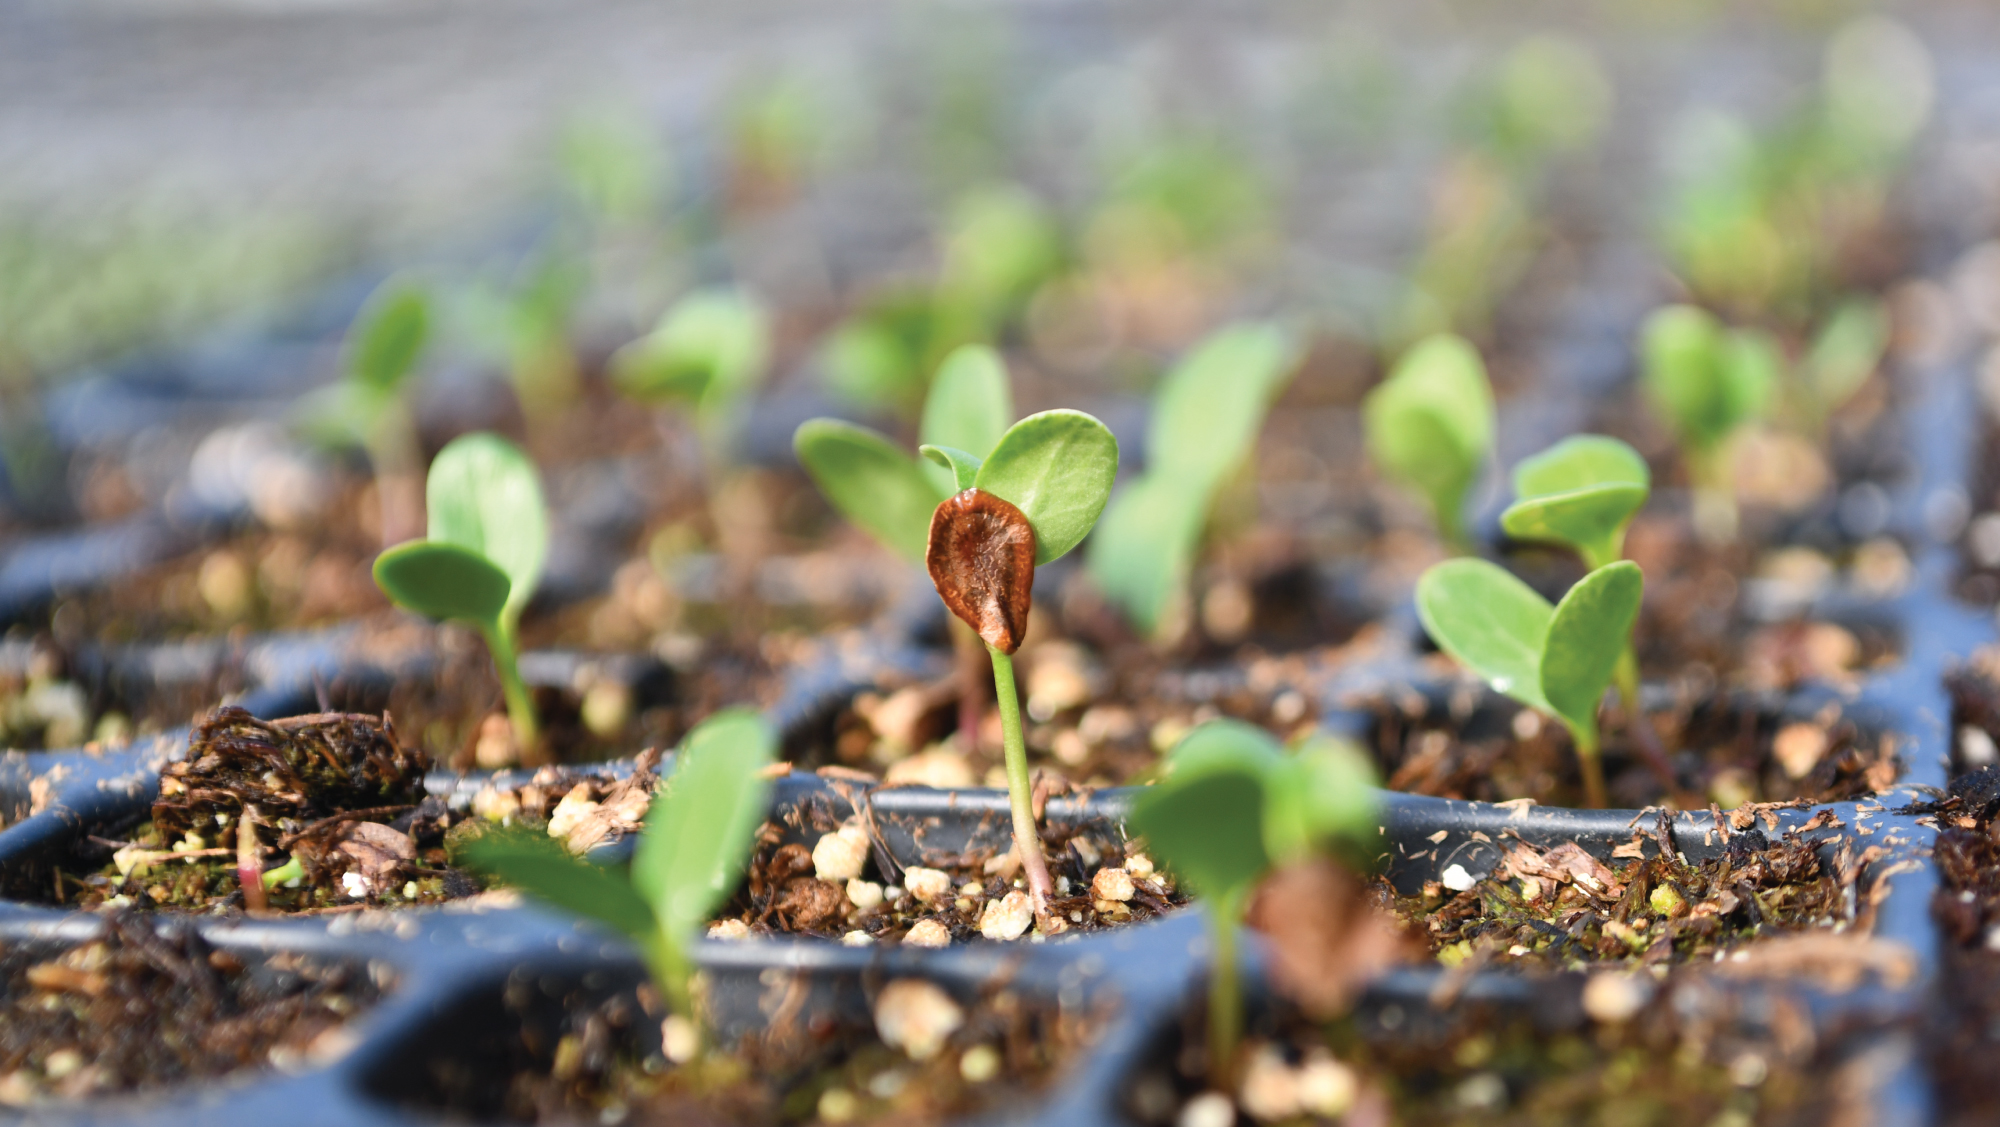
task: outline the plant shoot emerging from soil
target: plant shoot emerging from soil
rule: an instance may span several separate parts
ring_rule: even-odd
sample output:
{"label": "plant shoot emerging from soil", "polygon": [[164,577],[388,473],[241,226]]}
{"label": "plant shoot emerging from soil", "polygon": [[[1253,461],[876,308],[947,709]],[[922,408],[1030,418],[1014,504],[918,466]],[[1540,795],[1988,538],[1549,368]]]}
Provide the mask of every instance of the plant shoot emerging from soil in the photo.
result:
{"label": "plant shoot emerging from soil", "polygon": [[[1604,436],[1579,434],[1517,464],[1513,479],[1518,500],[1500,515],[1503,529],[1517,539],[1561,544],[1574,550],[1589,569],[1601,568],[1622,558],[1625,532],[1649,495],[1650,472],[1643,458],[1626,443]],[[1665,761],[1639,707],[1639,672],[1635,655],[1629,643],[1618,661],[1615,678],[1626,717],[1652,757]],[[1672,784],[1671,771],[1663,771],[1667,783]]]}
{"label": "plant shoot emerging from soil", "polygon": [[1098,419],[1079,412],[1058,409],[1029,416],[1008,429],[984,461],[964,452],[927,448],[928,455],[950,467],[962,490],[936,507],[930,523],[926,554],[928,570],[946,606],[981,637],[990,656],[1001,719],[1016,852],[1026,874],[1037,917],[1047,931],[1058,926],[1046,909],[1054,888],[1037,834],[1020,709],[1011,657],[1023,640],[1031,602],[1034,567],[1065,555],[1087,535],[1104,507],[1117,471],[1117,441]]}
{"label": "plant shoot emerging from soil", "polygon": [[1243,324],[1222,329],[1201,343],[1162,380],[1155,396],[1147,441],[1148,471],[1114,498],[1087,553],[1090,573],[1109,598],[1145,633],[1159,639],[1171,638],[1186,626],[1183,592],[1217,495],[1248,460],[1268,411],[1296,369],[1299,353],[1295,342],[1277,327],[1269,324]]}
{"label": "plant shoot emerging from soil", "polygon": [[360,446],[368,453],[380,500],[383,544],[393,544],[418,535],[423,517],[418,479],[422,456],[406,393],[431,337],[432,300],[425,289],[408,279],[394,277],[375,291],[356,318],[345,342],[343,379],[304,400],[297,415],[301,426],[322,442]]}
{"label": "plant shoot emerging from soil", "polygon": [[1387,380],[1371,392],[1364,403],[1364,421],[1369,455],[1383,475],[1423,496],[1432,510],[1438,534],[1456,550],[1463,551],[1467,543],[1463,511],[1467,494],[1478,478],[1492,446],[1495,425],[1493,398],[1483,362],[1470,344],[1455,335],[1441,334],[1420,342],[1398,361]]}
{"label": "plant shoot emerging from soil", "polygon": [[629,874],[621,874],[576,857],[544,834],[492,835],[466,845],[470,863],[552,905],[608,925],[635,941],[673,1012],[697,1032],[699,1023],[690,982],[694,969],[691,951],[709,914],[735,889],[767,807],[768,785],[763,771],[773,761],[777,738],[761,717],[749,709],[730,709],[710,717],[690,733],[649,808]]}
{"label": "plant shoot emerging from soil", "polygon": [[1729,462],[1729,442],[1739,429],[1763,414],[1774,390],[1782,363],[1778,347],[1768,334],[1755,330],[1729,330],[1703,309],[1678,304],[1655,311],[1644,325],[1641,344],[1642,378],[1651,401],[1679,442],[1694,495],[1693,521],[1697,533],[1709,543],[1728,543],[1737,537],[1738,513]]}
{"label": "plant shoot emerging from soil", "polygon": [[1236,936],[1257,885],[1276,869],[1302,862],[1317,850],[1332,849],[1352,860],[1362,856],[1374,835],[1376,816],[1371,795],[1373,774],[1358,748],[1330,739],[1313,740],[1289,756],[1265,731],[1239,721],[1219,720],[1200,725],[1168,754],[1165,779],[1140,794],[1128,819],[1129,830],[1143,838],[1154,855],[1202,896],[1211,925],[1208,1062],[1213,1085],[1227,1092],[1243,1021],[1243,1004],[1236,957]]}
{"label": "plant shoot emerging from soil", "polygon": [[537,754],[538,725],[529,693],[519,673],[517,655],[519,616],[539,581],[547,549],[547,517],[537,470],[522,450],[497,435],[479,433],[460,437],[445,447],[433,462],[427,482],[429,537],[392,547],[377,558],[373,570],[376,582],[397,605],[435,619],[467,622],[481,631],[494,658],[519,751],[525,757]]}
{"label": "plant shoot emerging from soil", "polygon": [[1502,568],[1485,560],[1461,559],[1435,565],[1419,580],[1415,597],[1423,626],[1442,649],[1504,694],[1564,722],[1572,734],[1582,770],[1589,806],[1606,805],[1596,712],[1628,644],[1643,593],[1643,576],[1637,564],[1621,560],[1589,572],[1553,608],[1542,596]]}
{"label": "plant shoot emerging from soil", "polygon": [[610,361],[613,382],[624,395],[641,402],[682,404],[690,408],[712,471],[721,466],[750,395],[761,385],[768,369],[771,331],[767,312],[749,293],[721,288],[693,291],[669,309],[652,332],[620,349]]}

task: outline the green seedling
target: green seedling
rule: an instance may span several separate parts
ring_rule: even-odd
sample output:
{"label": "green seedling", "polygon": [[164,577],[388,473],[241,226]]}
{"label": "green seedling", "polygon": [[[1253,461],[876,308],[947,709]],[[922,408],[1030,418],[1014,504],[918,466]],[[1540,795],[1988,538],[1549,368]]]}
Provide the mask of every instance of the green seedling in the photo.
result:
{"label": "green seedling", "polygon": [[524,757],[537,754],[538,725],[530,696],[518,670],[518,619],[539,580],[548,547],[547,516],[536,467],[518,447],[496,435],[481,433],[455,438],[434,459],[427,479],[428,538],[394,546],[377,557],[372,571],[377,584],[399,606],[434,619],[470,623],[484,635],[498,672],[518,747]]}
{"label": "green seedling", "polygon": [[1295,371],[1299,355],[1295,342],[1279,328],[1266,324],[1243,324],[1222,329],[1201,343],[1164,378],[1156,393],[1148,431],[1148,471],[1113,499],[1087,554],[1088,569],[1102,591],[1143,631],[1157,638],[1172,636],[1185,617],[1170,613],[1180,605],[1200,540],[1218,491],[1249,457],[1268,411]]}
{"label": "green seedling", "polygon": [[[1053,891],[1035,824],[1012,659],[1025,636],[1035,567],[1059,558],[1083,541],[1105,506],[1117,470],[1118,442],[1100,421],[1084,413],[1060,409],[1032,415],[1010,426],[988,445],[988,437],[1008,406],[997,357],[983,348],[957,352],[939,376],[940,389],[924,412],[927,436],[967,442],[986,451],[983,456],[951,441],[927,442],[921,450],[934,466],[921,466],[877,433],[833,420],[810,420],[795,434],[795,449],[809,473],[838,508],[900,554],[917,548],[946,606],[986,644],[1000,709],[1015,842],[1039,916],[1048,924],[1047,902]],[[923,537],[917,537],[917,514],[923,513]]]}
{"label": "green seedling", "polygon": [[1643,576],[1637,564],[1619,560],[1588,573],[1554,607],[1524,583],[1488,560],[1456,559],[1433,566],[1420,579],[1415,596],[1422,625],[1441,648],[1500,692],[1563,722],[1571,732],[1582,769],[1588,804],[1599,808],[1606,804],[1596,712],[1628,645],[1643,593]]}
{"label": "green seedling", "polygon": [[1739,429],[1764,413],[1777,382],[1782,360],[1775,342],[1758,330],[1728,330],[1707,312],[1689,305],[1673,305],[1654,312],[1643,326],[1641,344],[1642,378],[1650,399],[1680,444],[1694,491],[1696,532],[1713,544],[1735,539],[1738,517],[1728,460],[1730,441]]}
{"label": "green seedling", "polygon": [[640,402],[682,404],[692,411],[712,469],[721,467],[748,400],[763,380],[768,370],[771,332],[768,313],[749,293],[728,289],[711,289],[692,292],[669,309],[651,333],[619,349],[610,362],[611,379],[620,392]]}
{"label": "green seedling", "polygon": [[416,535],[423,519],[418,482],[422,456],[408,402],[408,389],[431,336],[431,298],[423,288],[405,279],[392,279],[372,293],[350,329],[344,350],[342,379],[303,400],[297,414],[301,426],[325,443],[361,446],[367,453],[375,475],[381,508],[383,542],[393,544]]}
{"label": "green seedling", "polygon": [[674,1014],[700,1028],[690,981],[695,970],[692,954],[709,914],[736,888],[766,811],[769,785],[763,771],[773,762],[777,739],[768,724],[751,709],[730,709],[710,717],[690,733],[652,799],[629,871],[624,873],[571,855],[561,844],[542,833],[494,834],[469,842],[465,854],[472,865],[553,906],[605,924],[631,939],[638,947],[653,978]]}
{"label": "green seedling", "polygon": [[1667,199],[1660,235],[1677,273],[1702,300],[1759,319],[1810,320],[1820,300],[1838,284],[1853,239],[1877,237],[1896,181],[1930,115],[1934,94],[1929,55],[1916,35],[1886,18],[1871,16],[1853,20],[1829,41],[1820,90],[1771,124],[1758,126],[1714,109],[1691,114],[1676,131],[1669,164],[1681,171]]}
{"label": "green seedling", "polygon": [[1313,739],[1288,755],[1267,732],[1237,721],[1217,720],[1196,727],[1168,754],[1165,779],[1140,793],[1126,822],[1130,832],[1144,838],[1150,852],[1202,897],[1212,933],[1209,976],[1208,1041],[1211,1078],[1218,1090],[1230,1090],[1229,1073],[1243,1026],[1243,1007],[1235,940],[1255,887],[1274,869],[1298,862],[1317,851],[1330,851],[1353,864],[1365,858],[1377,833],[1373,770],[1357,748],[1334,739]]}
{"label": "green seedling", "polygon": [[[795,433],[796,454],[821,490],[845,516],[891,550],[914,563],[923,564],[932,515],[940,503],[975,480],[982,455],[997,445],[1014,413],[1005,369],[999,356],[985,346],[964,346],[950,355],[932,380],[920,423],[921,458],[913,458],[880,433],[837,420],[810,420]],[[988,662],[978,636],[961,624],[953,630],[961,683],[959,728],[968,745],[976,733]]]}
{"label": "green seedling", "polygon": [[1805,425],[1814,433],[1823,436],[1831,414],[1855,395],[1880,365],[1887,349],[1891,329],[1888,313],[1879,301],[1857,297],[1840,304],[1819,329],[1803,359],[1795,370],[1794,385],[1798,390]]}
{"label": "green seedling", "polygon": [[1492,445],[1495,426],[1493,398],[1483,362],[1472,346],[1461,338],[1444,333],[1419,343],[1400,359],[1387,379],[1367,396],[1363,408],[1367,447],[1380,472],[1422,495],[1430,503],[1439,535],[1461,552],[1468,542],[1463,516],[1466,497],[1483,468]]}

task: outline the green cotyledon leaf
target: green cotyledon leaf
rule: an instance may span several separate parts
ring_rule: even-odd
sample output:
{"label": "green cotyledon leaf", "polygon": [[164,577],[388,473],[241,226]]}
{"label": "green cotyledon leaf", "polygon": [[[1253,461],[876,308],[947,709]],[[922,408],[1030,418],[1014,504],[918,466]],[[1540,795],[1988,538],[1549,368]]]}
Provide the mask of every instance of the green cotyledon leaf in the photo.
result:
{"label": "green cotyledon leaf", "polygon": [[482,555],[456,544],[421,540],[396,545],[380,554],[373,565],[373,575],[379,587],[399,606],[437,620],[459,620],[484,625],[495,625],[507,603],[511,584],[506,574]]}
{"label": "green cotyledon leaf", "polygon": [[511,584],[504,616],[515,619],[533,594],[547,553],[548,523],[538,472],[528,456],[507,439],[485,432],[463,435],[445,446],[432,463],[425,486],[430,540],[458,545],[481,555],[505,573]]}
{"label": "green cotyledon leaf", "polygon": [[[1006,371],[999,354],[987,345],[961,345],[946,357],[933,379],[925,401],[918,435],[924,445],[957,450],[972,455],[974,468],[996,446],[1015,417]],[[959,483],[949,466],[926,466],[925,470],[935,486],[951,495],[971,486]]]}
{"label": "green cotyledon leaf", "polygon": [[1166,622],[1170,608],[1185,587],[1206,522],[1205,506],[1191,505],[1187,489],[1173,479],[1147,474],[1120,491],[1108,506],[1087,549],[1086,562],[1090,574],[1107,598],[1124,610],[1135,626],[1149,635],[1157,635]]}
{"label": "green cotyledon leaf", "polygon": [[1486,560],[1459,558],[1432,566],[1420,579],[1416,591],[1417,612],[1428,634],[1444,651],[1491,684],[1494,689],[1545,712],[1551,710],[1541,688],[1541,657],[1553,610],[1549,603],[1515,576]]}
{"label": "green cotyledon leaf", "polygon": [[924,559],[932,513],[949,494],[937,488],[917,462],[877,432],[839,420],[815,418],[800,425],[794,436],[795,453],[818,487],[845,517],[906,559],[919,562]]}
{"label": "green cotyledon leaf", "polygon": [[467,844],[464,854],[469,865],[553,906],[605,923],[631,938],[644,941],[657,927],[651,904],[639,894],[623,872],[614,871],[570,855],[564,846],[537,829],[514,833],[490,833]]}
{"label": "green cotyledon leaf", "polygon": [[673,769],[653,799],[634,857],[631,878],[640,895],[652,904],[666,940],[684,951],[714,908],[734,890],[765,814],[769,785],[761,773],[772,761],[778,740],[762,716],[749,708],[732,708],[713,715],[690,733],[676,757]]}
{"label": "green cotyledon leaf", "polygon": [[1517,465],[1514,476],[1518,500],[1501,515],[1502,527],[1514,538],[1562,543],[1578,550],[1591,567],[1602,566],[1621,555],[1625,528],[1648,496],[1650,475],[1643,458],[1622,441],[1602,436],[1584,435],[1568,438]]}
{"label": "green cotyledon leaf", "polygon": [[1539,679],[1550,708],[1573,726],[1594,726],[1596,710],[1626,648],[1642,602],[1644,583],[1640,567],[1630,561],[1618,561],[1592,571],[1570,589],[1555,608],[1550,619],[1540,661]]}
{"label": "green cotyledon leaf", "polygon": [[963,450],[951,447],[925,444],[919,448],[919,453],[936,467],[943,467],[949,471],[949,486],[954,494],[974,487],[982,460]]}
{"label": "green cotyledon leaf", "polygon": [[1037,537],[1037,565],[1053,561],[1074,548],[1090,531],[1107,502],[1118,465],[1118,443],[1109,430],[1095,417],[1073,410],[1050,410],[1030,416],[1011,426],[982,463],[974,485],[1015,505],[1028,519]]}
{"label": "green cotyledon leaf", "polygon": [[1483,362],[1470,344],[1455,335],[1441,334],[1420,342],[1400,359],[1386,381],[1368,394],[1363,406],[1366,443],[1372,460],[1387,476],[1422,494],[1431,506],[1442,532],[1449,537],[1459,537],[1465,495],[1476,481],[1492,444],[1494,425],[1493,399]]}

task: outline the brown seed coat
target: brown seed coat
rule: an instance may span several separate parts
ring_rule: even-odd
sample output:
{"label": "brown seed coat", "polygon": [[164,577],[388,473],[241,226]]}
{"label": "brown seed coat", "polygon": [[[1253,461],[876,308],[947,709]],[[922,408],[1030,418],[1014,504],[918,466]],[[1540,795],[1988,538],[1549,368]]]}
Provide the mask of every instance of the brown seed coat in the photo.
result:
{"label": "brown seed coat", "polygon": [[987,644],[1007,655],[1017,651],[1024,637],[1032,598],[1036,544],[1032,525],[1017,507],[996,495],[973,488],[947,499],[934,511],[927,548],[927,566],[945,606],[974,629]]}

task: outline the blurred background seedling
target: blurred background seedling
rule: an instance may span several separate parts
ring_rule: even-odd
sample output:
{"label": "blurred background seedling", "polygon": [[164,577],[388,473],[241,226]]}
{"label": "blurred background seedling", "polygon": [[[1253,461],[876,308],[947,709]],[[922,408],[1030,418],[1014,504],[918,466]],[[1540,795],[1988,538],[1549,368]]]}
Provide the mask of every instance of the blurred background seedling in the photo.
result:
{"label": "blurred background seedling", "polygon": [[382,542],[389,546],[420,535],[424,520],[421,479],[423,454],[411,405],[412,384],[432,337],[433,302],[428,289],[408,278],[391,278],[372,294],[351,326],[343,350],[343,378],[301,401],[294,414],[301,428],[327,444],[360,446],[369,458],[380,505]]}
{"label": "blurred background seedling", "polygon": [[1419,616],[1428,634],[1443,650],[1502,693],[1563,722],[1571,732],[1583,775],[1587,804],[1596,809],[1606,805],[1596,712],[1628,645],[1643,595],[1643,577],[1637,564],[1621,560],[1591,571],[1554,606],[1509,572],[1483,559],[1457,559],[1434,565],[1421,577],[1415,594]]}
{"label": "blurred background seedling", "polygon": [[497,435],[478,433],[456,438],[434,458],[427,480],[428,538],[394,546],[377,557],[373,570],[375,581],[397,605],[431,618],[472,624],[485,638],[498,673],[514,737],[514,755],[526,761],[539,761],[543,755],[534,705],[517,666],[519,617],[539,582],[548,547],[548,520],[537,469],[520,449]]}
{"label": "blurred background seedling", "polygon": [[1678,444],[1693,493],[1693,521],[1697,533],[1710,544],[1729,543],[1737,536],[1739,516],[1730,462],[1730,443],[1740,429],[1765,414],[1780,377],[1782,359],[1777,343],[1763,330],[1726,328],[1710,313],[1687,304],[1660,308],[1648,317],[1641,334],[1641,377],[1649,399]]}
{"label": "blurred background seedling", "polygon": [[1099,587],[1141,632],[1163,643],[1177,639],[1189,626],[1187,583],[1219,490],[1249,462],[1271,404],[1281,395],[1297,367],[1300,350],[1293,337],[1272,324],[1250,323],[1225,327],[1203,340],[1167,374],[1155,390],[1147,438],[1147,471],[1115,496],[1087,552],[1087,567]]}
{"label": "blurred background seedling", "polygon": [[1370,460],[1385,477],[1417,493],[1428,503],[1438,536],[1455,551],[1467,551],[1471,539],[1465,524],[1466,497],[1482,473],[1492,447],[1495,427],[1493,397],[1483,361],[1470,343],[1455,335],[1437,335],[1417,344],[1398,361],[1385,381],[1368,394],[1362,409]]}

